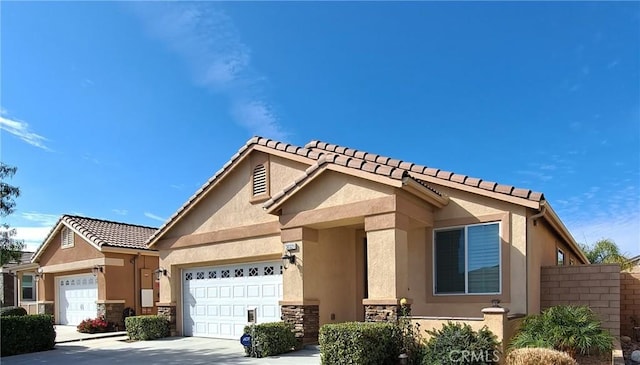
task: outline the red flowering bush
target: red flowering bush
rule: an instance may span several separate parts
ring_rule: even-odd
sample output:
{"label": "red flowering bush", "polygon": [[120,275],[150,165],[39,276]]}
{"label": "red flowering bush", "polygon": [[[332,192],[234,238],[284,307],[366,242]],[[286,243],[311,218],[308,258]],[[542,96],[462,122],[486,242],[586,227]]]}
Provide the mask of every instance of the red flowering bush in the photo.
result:
{"label": "red flowering bush", "polygon": [[103,317],[99,317],[94,319],[86,319],[81,322],[77,327],[78,332],[83,333],[96,333],[107,332],[109,328],[109,325],[107,321],[105,321]]}

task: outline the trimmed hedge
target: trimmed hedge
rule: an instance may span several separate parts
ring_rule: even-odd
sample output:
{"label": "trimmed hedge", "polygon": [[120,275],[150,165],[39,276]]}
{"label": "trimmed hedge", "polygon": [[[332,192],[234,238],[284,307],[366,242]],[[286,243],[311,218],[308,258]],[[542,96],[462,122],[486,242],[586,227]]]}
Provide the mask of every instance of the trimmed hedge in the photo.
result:
{"label": "trimmed hedge", "polygon": [[39,315],[9,316],[2,316],[1,335],[1,356],[9,356],[19,354],[50,350],[54,347],[55,343],[56,334],[53,323],[53,317],[50,315],[43,314]]}
{"label": "trimmed hedge", "polygon": [[5,307],[0,309],[0,317],[11,316],[23,316],[27,315],[27,311],[23,307],[15,306],[11,306],[9,307]]}
{"label": "trimmed hedge", "polygon": [[273,322],[246,326],[243,333],[252,335],[252,342],[255,344],[254,348],[245,346],[245,352],[248,356],[262,358],[260,357],[272,356],[292,351],[296,348],[297,344],[296,338],[292,330],[292,326],[284,322]]}
{"label": "trimmed hedge", "polygon": [[320,328],[319,339],[321,350],[321,363],[326,365],[337,364],[357,364],[361,365],[396,364],[401,351],[402,339],[400,328],[393,323],[347,322],[348,323],[326,324]]}
{"label": "trimmed hedge", "polygon": [[142,316],[132,316],[125,318],[125,325],[128,335],[131,340],[152,340],[169,336],[170,331],[169,328],[169,322],[165,316],[151,315],[144,315]]}

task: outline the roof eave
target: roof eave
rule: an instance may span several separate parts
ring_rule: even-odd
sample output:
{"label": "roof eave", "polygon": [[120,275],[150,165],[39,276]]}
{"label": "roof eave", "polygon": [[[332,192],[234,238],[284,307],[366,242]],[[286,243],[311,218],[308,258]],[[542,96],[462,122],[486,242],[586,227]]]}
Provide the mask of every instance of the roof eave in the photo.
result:
{"label": "roof eave", "polygon": [[579,245],[575,240],[568,229],[563,223],[555,212],[551,206],[548,201],[544,200],[540,203],[541,209],[544,208],[546,209],[546,214],[544,214],[544,217],[550,224],[569,244],[576,253],[582,260],[588,264],[590,264],[590,262],[583,252]]}
{"label": "roof eave", "polygon": [[424,200],[438,208],[442,208],[449,203],[449,198],[438,194],[424,186],[409,176],[403,178],[403,185],[402,189]]}

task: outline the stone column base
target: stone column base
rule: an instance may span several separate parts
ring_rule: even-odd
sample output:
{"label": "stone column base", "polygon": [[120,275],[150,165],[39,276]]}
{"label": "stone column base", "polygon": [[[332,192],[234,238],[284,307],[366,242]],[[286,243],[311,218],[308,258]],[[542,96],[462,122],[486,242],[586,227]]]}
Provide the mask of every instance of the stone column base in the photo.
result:
{"label": "stone column base", "polygon": [[400,305],[390,304],[386,305],[365,305],[365,322],[396,322],[400,314]]}
{"label": "stone column base", "polygon": [[55,311],[53,310],[55,309],[54,302],[50,302],[49,301],[45,302],[38,302],[37,305],[37,313],[40,314],[48,314],[54,316]]}
{"label": "stone column base", "polygon": [[117,328],[117,330],[124,330],[125,326],[124,325],[123,313],[125,305],[124,301],[99,301],[97,304],[97,316],[102,317],[108,322],[113,323]]}
{"label": "stone column base", "polygon": [[158,315],[166,317],[169,322],[170,332],[170,336],[177,336],[176,317],[176,305],[169,303],[170,304],[164,303],[156,303],[158,311]]}
{"label": "stone column base", "polygon": [[282,319],[293,326],[293,330],[296,338],[300,345],[316,343],[318,342],[319,329],[319,305],[282,305],[281,307]]}

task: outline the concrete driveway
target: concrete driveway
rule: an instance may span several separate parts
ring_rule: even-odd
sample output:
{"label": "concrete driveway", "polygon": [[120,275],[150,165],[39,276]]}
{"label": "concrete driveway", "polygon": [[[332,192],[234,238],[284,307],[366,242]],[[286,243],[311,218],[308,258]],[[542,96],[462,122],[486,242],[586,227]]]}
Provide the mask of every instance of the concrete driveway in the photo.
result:
{"label": "concrete driveway", "polygon": [[315,349],[306,349],[279,356],[259,359],[244,357],[244,351],[239,341],[185,337],[174,337],[151,341],[127,342],[125,336],[56,344],[55,350],[13,356],[2,358],[2,365],[58,364],[62,365],[77,364],[105,365],[126,364],[186,364],[190,365],[209,364],[285,365],[289,364],[314,365],[320,364],[320,358],[319,351]]}

